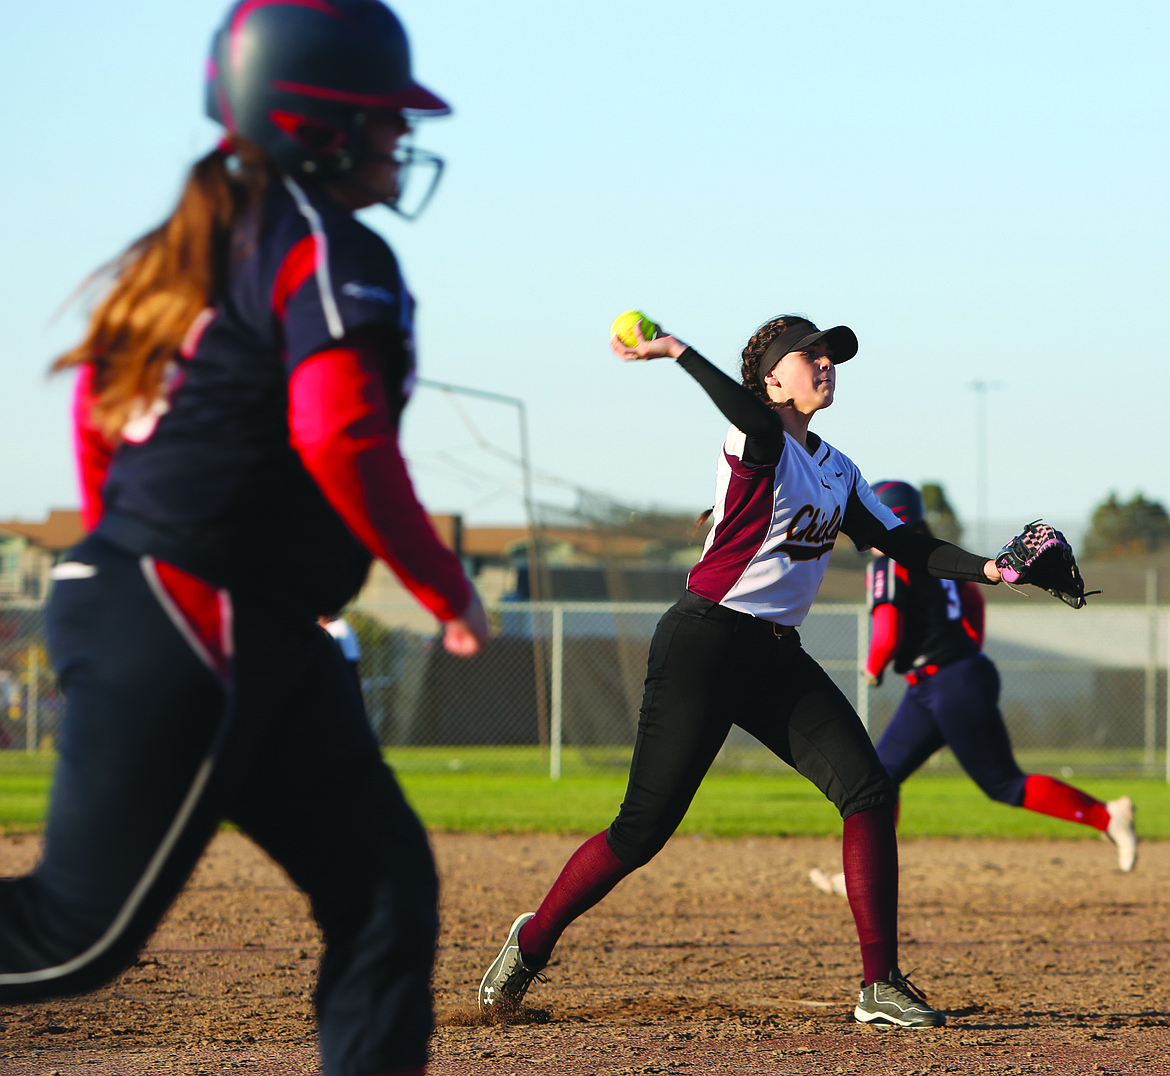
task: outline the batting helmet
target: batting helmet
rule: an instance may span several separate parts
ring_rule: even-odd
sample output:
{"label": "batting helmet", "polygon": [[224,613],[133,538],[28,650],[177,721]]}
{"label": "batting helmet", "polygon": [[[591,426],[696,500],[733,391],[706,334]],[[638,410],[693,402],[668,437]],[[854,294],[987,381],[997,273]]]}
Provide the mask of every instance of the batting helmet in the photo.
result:
{"label": "batting helmet", "polygon": [[[437,116],[451,111],[446,102],[413,80],[408,42],[403,27],[393,12],[378,0],[239,0],[229,11],[213,39],[206,77],[205,111],[210,118],[266,150],[289,175],[332,178],[345,177],[361,164],[367,152],[364,129],[369,111],[399,111],[411,116]],[[435,182],[442,163],[436,157],[406,150],[403,165],[424,157],[435,164]]]}
{"label": "batting helmet", "polygon": [[905,525],[914,526],[924,521],[925,515],[923,500],[918,490],[908,483],[898,480],[886,480],[874,484],[871,488],[881,502],[889,508]]}

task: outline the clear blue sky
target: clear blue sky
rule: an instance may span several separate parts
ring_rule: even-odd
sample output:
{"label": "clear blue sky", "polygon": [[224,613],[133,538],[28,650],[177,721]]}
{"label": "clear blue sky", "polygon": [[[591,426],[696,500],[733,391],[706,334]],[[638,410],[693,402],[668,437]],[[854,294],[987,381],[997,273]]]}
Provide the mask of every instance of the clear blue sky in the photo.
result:
{"label": "clear blue sky", "polygon": [[[730,372],[747,337],[769,316],[790,311],[857,330],[862,351],[839,372],[837,401],[813,427],[856,460],[868,477],[942,481],[963,519],[978,514],[977,408],[987,403],[988,515],[1015,524],[1040,516],[1067,524],[1082,518],[1111,491],[1170,502],[1170,374],[1161,324],[1168,296],[1167,5],[1162,2],[819,2],[600,0],[588,5],[405,0],[395,5],[411,36],[417,77],[453,102],[454,117],[421,125],[418,142],[446,156],[449,168],[435,203],[412,225],[381,209],[367,219],[395,246],[418,301],[422,376],[525,400],[538,499],[571,504],[578,486],[633,503],[699,511],[710,504],[714,460],[725,425],[699,388],[669,362],[623,366],[607,350],[608,325],[619,311],[639,306]],[[186,165],[215,141],[202,112],[201,72],[210,35],[227,6],[219,0],[60,2],[50,9],[20,4],[5,19],[9,53],[0,75],[7,114],[0,368],[0,517],[38,518],[50,508],[76,506],[63,379],[46,382],[44,368],[78,334],[79,313],[53,314],[84,275],[168,212]],[[425,504],[481,524],[521,518],[515,408],[421,390],[407,416],[404,442]]]}

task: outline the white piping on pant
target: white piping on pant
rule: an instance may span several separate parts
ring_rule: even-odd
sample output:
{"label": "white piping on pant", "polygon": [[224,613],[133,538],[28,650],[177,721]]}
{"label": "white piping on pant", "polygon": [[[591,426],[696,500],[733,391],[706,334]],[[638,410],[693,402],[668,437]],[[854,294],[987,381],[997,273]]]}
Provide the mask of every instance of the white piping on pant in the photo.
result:
{"label": "white piping on pant", "polygon": [[106,932],[84,952],[60,965],[35,971],[15,973],[0,973],[0,986],[42,982],[63,977],[81,969],[108,951],[139,908],[149,889],[157,879],[165,863],[187,824],[210,778],[214,765],[214,757],[209,756],[202,763],[176,816],[142,876],[131,892]]}

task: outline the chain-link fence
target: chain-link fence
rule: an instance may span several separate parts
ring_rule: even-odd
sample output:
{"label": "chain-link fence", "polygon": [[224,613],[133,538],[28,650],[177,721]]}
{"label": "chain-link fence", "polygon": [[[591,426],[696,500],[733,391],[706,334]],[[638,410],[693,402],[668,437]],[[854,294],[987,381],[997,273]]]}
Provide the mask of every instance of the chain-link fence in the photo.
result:
{"label": "chain-link fence", "polygon": [[53,750],[63,703],[47,660],[41,627],[41,607],[39,602],[28,600],[0,601],[0,750]]}
{"label": "chain-link fence", "polygon": [[[491,612],[497,635],[482,655],[468,662],[445,653],[433,624],[416,606],[363,604],[346,613],[362,644],[360,669],[370,721],[382,745],[404,755],[419,748],[453,766],[498,765],[509,749],[555,776],[565,767],[626,766],[634,737],[649,640],[666,603],[500,603]],[[989,622],[986,651],[998,666],[1003,681],[1002,708],[1023,766],[1053,772],[1164,773],[1168,723],[1166,672],[1170,649],[1170,606],[1097,606],[1075,616],[1057,602],[1029,608],[998,607]],[[46,660],[36,603],[0,604],[0,750],[52,750],[62,702]],[[852,701],[876,738],[886,725],[903,690],[901,678],[890,675],[882,689],[861,690],[859,674],[868,639],[868,616],[861,605],[820,604],[801,628],[802,641]],[[737,729],[730,736],[717,765],[745,768],[779,765],[753,738]],[[951,765],[945,752],[932,764]]]}
{"label": "chain-link fence", "polygon": [[[666,603],[505,603],[492,610],[497,633],[492,645],[471,663],[446,655],[433,632],[424,634],[405,626],[410,609],[370,604],[350,611],[363,643],[362,671],[370,717],[382,742],[389,747],[500,745],[536,745],[554,776],[567,758],[586,765],[626,764],[635,732],[649,640]],[[1163,773],[1168,723],[1166,670],[1170,646],[1170,608],[1099,605],[1078,616],[1054,602],[1038,609],[996,608],[985,644],[1003,679],[1002,708],[1023,765],[1058,772]],[[887,724],[905,686],[901,678],[890,675],[880,690],[862,690],[859,673],[868,644],[869,617],[862,605],[821,604],[800,628],[804,646],[831,674],[877,738]],[[780,765],[751,737],[736,728],[716,764],[739,767]],[[933,764],[951,764],[945,752]]]}

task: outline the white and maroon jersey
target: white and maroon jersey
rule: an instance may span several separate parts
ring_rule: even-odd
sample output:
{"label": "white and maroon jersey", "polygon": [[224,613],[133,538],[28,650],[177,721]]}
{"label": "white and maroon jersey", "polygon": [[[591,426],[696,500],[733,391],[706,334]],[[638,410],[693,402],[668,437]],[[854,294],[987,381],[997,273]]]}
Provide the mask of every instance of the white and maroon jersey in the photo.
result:
{"label": "white and maroon jersey", "polygon": [[797,626],[803,621],[818,591],[838,532],[843,531],[862,547],[876,545],[882,534],[902,526],[901,521],[877,499],[853,462],[830,445],[810,434],[811,453],[789,434],[776,464],[754,465],[744,461],[745,434],[732,425],[725,440],[717,471],[713,524],[700,559],[689,575],[687,589],[729,608],[781,624]]}

